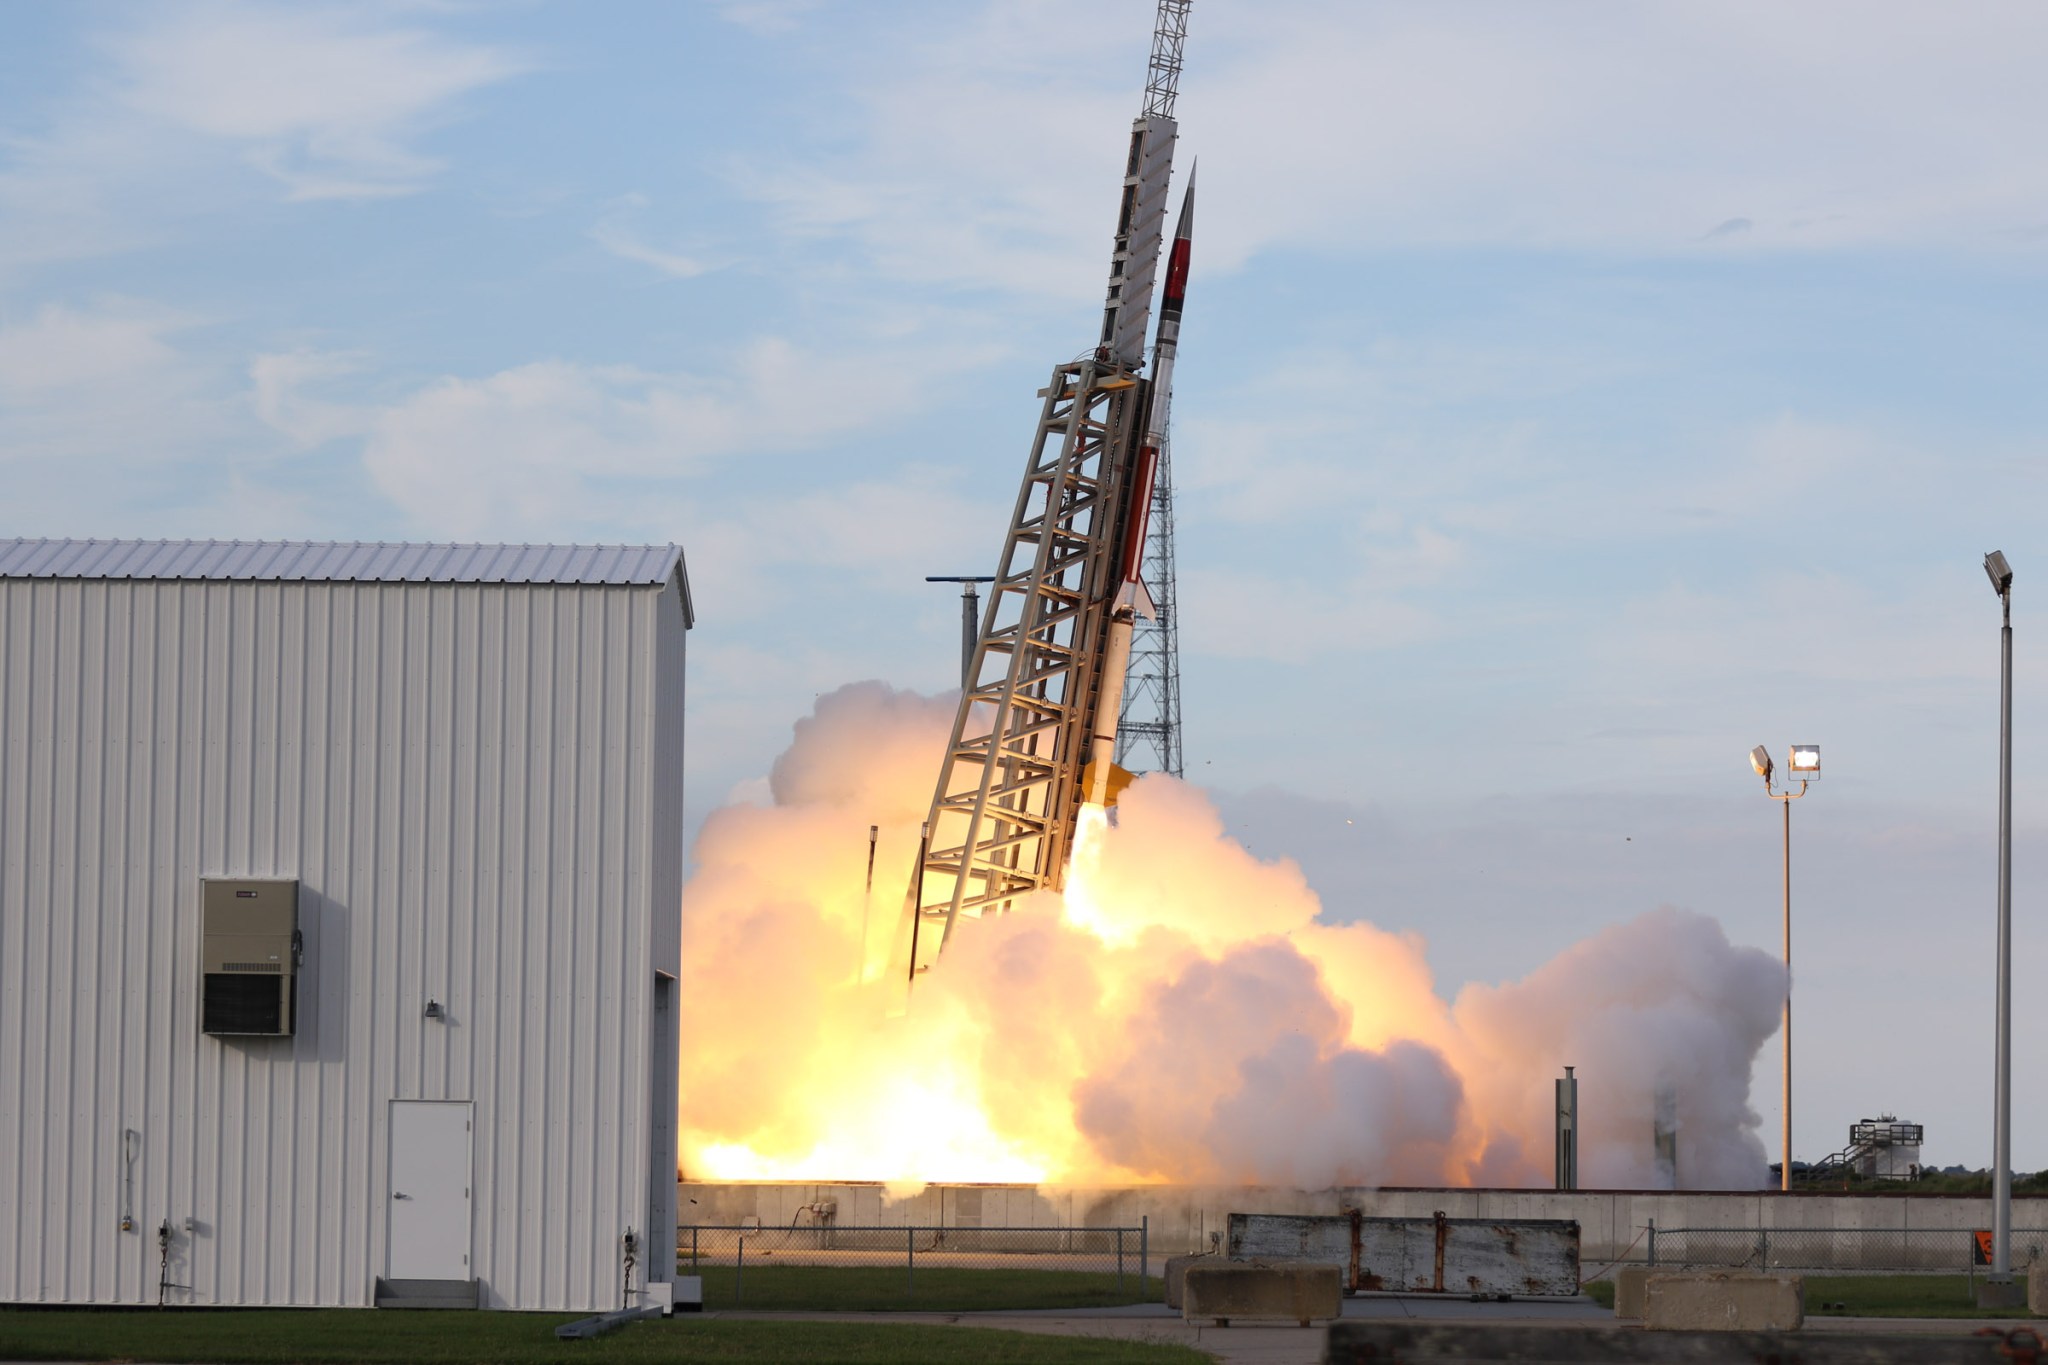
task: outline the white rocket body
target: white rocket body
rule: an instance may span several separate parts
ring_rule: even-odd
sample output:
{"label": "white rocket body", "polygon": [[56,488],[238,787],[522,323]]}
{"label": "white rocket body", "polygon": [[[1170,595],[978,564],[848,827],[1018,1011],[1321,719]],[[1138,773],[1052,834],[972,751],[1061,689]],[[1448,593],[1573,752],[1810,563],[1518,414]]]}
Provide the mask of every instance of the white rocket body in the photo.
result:
{"label": "white rocket body", "polygon": [[1141,574],[1159,452],[1165,442],[1170,417],[1171,385],[1191,253],[1194,176],[1191,172],[1174,238],[1162,298],[1144,436],[1135,461],[1126,507],[1127,526],[1099,677],[1099,694],[1091,733],[1083,799],[1086,804],[1107,805],[1121,707],[1137,613],[1156,619],[1156,608]]}

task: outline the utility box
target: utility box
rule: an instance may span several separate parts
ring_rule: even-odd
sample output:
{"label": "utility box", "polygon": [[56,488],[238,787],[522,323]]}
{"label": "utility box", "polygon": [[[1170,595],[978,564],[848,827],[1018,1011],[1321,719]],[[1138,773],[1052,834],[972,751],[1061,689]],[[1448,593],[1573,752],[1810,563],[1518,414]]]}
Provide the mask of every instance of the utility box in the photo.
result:
{"label": "utility box", "polygon": [[297,921],[298,884],[296,880],[205,879],[202,883],[202,1028],[207,1034],[277,1036],[295,1033],[296,998],[295,981],[301,944]]}

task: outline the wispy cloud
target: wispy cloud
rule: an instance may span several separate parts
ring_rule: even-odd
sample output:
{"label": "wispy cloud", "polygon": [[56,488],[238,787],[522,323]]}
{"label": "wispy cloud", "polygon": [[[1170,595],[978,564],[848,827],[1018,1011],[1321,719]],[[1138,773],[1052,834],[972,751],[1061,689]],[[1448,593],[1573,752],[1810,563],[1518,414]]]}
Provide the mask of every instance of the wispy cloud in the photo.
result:
{"label": "wispy cloud", "polygon": [[639,233],[631,220],[650,203],[646,196],[637,193],[624,196],[611,204],[590,230],[590,237],[606,251],[622,259],[646,265],[671,278],[691,279],[713,267],[695,256],[650,245]]}
{"label": "wispy cloud", "polygon": [[[1335,6],[1313,0],[1197,10],[1184,89],[1182,141],[1213,165],[1199,248],[1204,270],[1233,270],[1256,252],[1490,245],[1542,250],[1623,249],[1676,255],[1740,241],[1746,251],[1928,243],[1975,251],[2012,249],[2048,217],[2048,178],[2026,140],[2048,110],[2031,58],[2048,40],[2048,14],[2015,0],[1974,5],[1967,14],[1826,0],[1792,9],[1751,0],[1706,6],[1587,5],[1562,11],[1504,0]],[[792,237],[833,235],[860,243],[870,267],[892,278],[1064,294],[1086,287],[1109,232],[1108,203],[1075,189],[1114,183],[1118,125],[1137,110],[1134,68],[1098,57],[1142,47],[1145,6],[1105,9],[1085,53],[1038,0],[925,11],[917,25],[877,23],[862,36],[887,60],[853,60],[831,156],[783,153],[751,161],[735,175]]]}
{"label": "wispy cloud", "polygon": [[369,363],[368,357],[304,350],[258,355],[249,365],[250,400],[258,418],[302,448],[316,446],[340,437],[361,434],[371,419],[363,407],[322,395],[321,389],[329,383],[357,373]]}
{"label": "wispy cloud", "polygon": [[723,0],[717,7],[719,14],[729,22],[763,36],[777,36],[789,33],[796,29],[807,19],[826,7],[828,0]]}
{"label": "wispy cloud", "polygon": [[121,69],[121,99],[149,118],[238,145],[251,163],[283,184],[293,199],[366,198],[409,193],[419,188],[441,165],[411,144],[460,97],[524,71],[529,64],[506,50],[461,42],[422,28],[395,23],[380,9],[221,2],[176,9],[108,43]]}
{"label": "wispy cloud", "polygon": [[108,460],[136,470],[160,465],[189,453],[197,443],[220,436],[233,421],[223,409],[221,378],[207,363],[184,352],[175,339],[198,320],[147,301],[108,297],[83,307],[48,304],[18,322],[0,322],[0,461],[18,471],[83,470]]}
{"label": "wispy cloud", "polygon": [[175,517],[190,534],[219,525],[193,510],[219,497],[249,505],[277,502],[273,492],[243,479],[242,472],[268,455],[272,443],[245,419],[237,394],[239,375],[193,344],[192,336],[206,320],[143,300],[107,296],[86,305],[47,305],[18,320],[0,321],[0,467],[6,470],[9,503],[23,524],[38,533],[98,535],[145,532]]}
{"label": "wispy cloud", "polygon": [[[436,535],[522,535],[546,528],[635,525],[670,514],[683,495],[684,481],[734,457],[806,449],[900,412],[935,371],[895,349],[829,354],[770,337],[751,344],[727,372],[700,375],[540,360],[477,379],[446,378],[375,410],[368,421],[364,463],[377,487],[420,529]],[[964,353],[950,358],[954,365],[972,364],[978,357]]]}
{"label": "wispy cloud", "polygon": [[193,321],[164,309],[127,300],[108,300],[90,310],[49,303],[25,320],[9,324],[0,320],[0,401],[17,405],[46,401],[75,401],[82,390],[142,383],[176,365],[179,357],[165,337]]}
{"label": "wispy cloud", "polygon": [[460,113],[462,99],[529,68],[526,59],[507,48],[467,42],[426,29],[417,10],[376,5],[351,7],[204,0],[114,11],[134,21],[127,27],[104,27],[40,105],[0,104],[0,278],[0,286],[47,263],[132,251],[187,232],[216,215],[245,213],[261,185],[273,184],[292,200],[388,198],[421,190],[441,171],[443,162],[421,149],[429,134]]}

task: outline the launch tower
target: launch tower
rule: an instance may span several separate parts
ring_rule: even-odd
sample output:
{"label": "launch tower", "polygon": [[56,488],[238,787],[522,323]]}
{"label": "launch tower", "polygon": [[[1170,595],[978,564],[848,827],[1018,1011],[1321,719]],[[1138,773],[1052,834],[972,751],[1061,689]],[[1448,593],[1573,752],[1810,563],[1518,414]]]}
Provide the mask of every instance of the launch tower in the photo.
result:
{"label": "launch tower", "polygon": [[[919,867],[909,895],[912,976],[941,952],[960,916],[999,912],[1030,891],[1061,888],[1084,802],[1107,805],[1126,776],[1112,762],[1135,621],[1157,613],[1140,571],[1166,419],[1190,245],[1192,186],[1187,196],[1162,292],[1158,278],[1176,125],[1173,117],[1190,0],[1159,0],[1143,111],[1131,126],[1100,337],[1083,357],[1057,365],[1040,394],[1041,410],[1022,482],[987,602],[926,827]],[[1155,292],[1161,294],[1160,329],[1144,376]]]}

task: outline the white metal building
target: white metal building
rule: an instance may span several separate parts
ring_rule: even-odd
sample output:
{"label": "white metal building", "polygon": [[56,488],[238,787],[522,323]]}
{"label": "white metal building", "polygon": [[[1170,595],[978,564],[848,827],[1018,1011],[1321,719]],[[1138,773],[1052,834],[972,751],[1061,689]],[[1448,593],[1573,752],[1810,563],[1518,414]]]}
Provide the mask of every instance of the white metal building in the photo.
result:
{"label": "white metal building", "polygon": [[597,1310],[621,1305],[630,1231],[634,1301],[663,1298],[675,1264],[675,981],[682,868],[685,633],[693,612],[679,548],[0,540],[0,1302],[369,1305],[385,1290],[471,1298],[489,1308]]}

